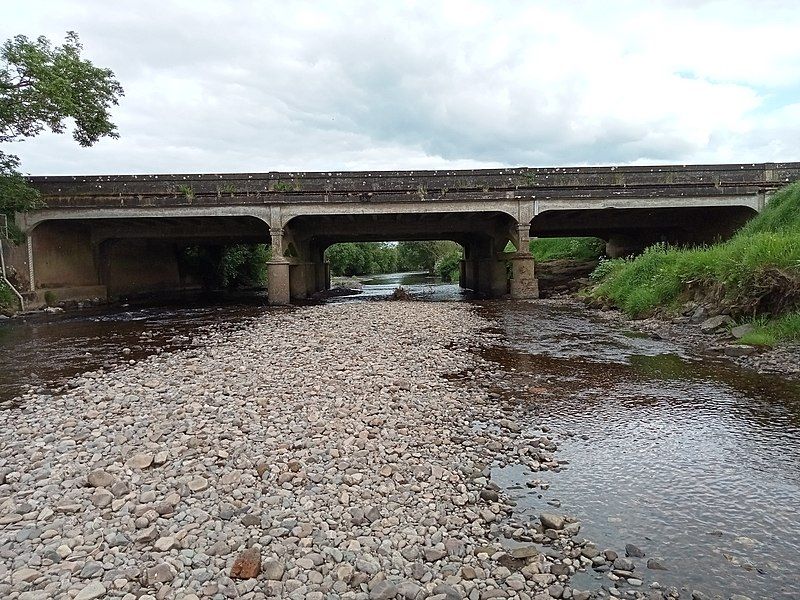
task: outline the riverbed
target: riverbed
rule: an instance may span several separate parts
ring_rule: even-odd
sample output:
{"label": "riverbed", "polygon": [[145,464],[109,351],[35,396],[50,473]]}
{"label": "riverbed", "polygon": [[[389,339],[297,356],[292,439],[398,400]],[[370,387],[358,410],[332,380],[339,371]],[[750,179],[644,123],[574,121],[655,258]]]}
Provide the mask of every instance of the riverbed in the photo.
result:
{"label": "riverbed", "polygon": [[[475,358],[495,366],[500,375],[477,380],[524,429],[523,435],[542,435],[537,427],[544,426],[557,444],[556,458],[564,464],[556,471],[530,472],[525,466],[489,466],[493,478],[516,504],[513,518],[533,521],[542,510],[570,514],[581,521],[581,534],[603,548],[621,551],[630,543],[646,552],[635,568],[645,585],[677,586],[688,599],[692,590],[728,599],[734,592],[753,598],[796,598],[800,519],[800,389],[783,378],[746,371],[719,357],[696,355],[691,345],[654,339],[637,333],[580,306],[548,302],[492,302],[463,305],[484,320],[485,344],[471,350]],[[76,313],[46,320],[16,321],[0,324],[0,394],[18,397],[9,410],[34,410],[38,396],[27,390],[70,389],[78,384],[68,379],[85,371],[132,369],[158,353],[202,352],[207,336],[230,337],[310,308],[271,309],[256,301],[211,303],[188,308],[154,306]],[[424,281],[416,291],[428,298],[450,302],[462,299],[458,288]],[[597,590],[614,585],[606,576],[590,570],[575,577],[575,588]],[[362,298],[374,299],[398,282],[383,280],[366,284]],[[654,571],[645,566],[648,559],[656,559],[668,570]],[[432,332],[420,321],[419,327],[438,340],[448,332]],[[478,430],[484,426],[477,417],[470,425]],[[376,347],[361,355],[366,362]]]}

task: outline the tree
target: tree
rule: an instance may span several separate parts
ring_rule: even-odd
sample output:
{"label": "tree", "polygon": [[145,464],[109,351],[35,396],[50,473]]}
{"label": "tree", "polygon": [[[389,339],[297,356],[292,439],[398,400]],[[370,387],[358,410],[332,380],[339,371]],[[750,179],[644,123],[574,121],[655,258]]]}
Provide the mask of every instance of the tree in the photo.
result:
{"label": "tree", "polygon": [[[118,138],[116,126],[111,122],[110,107],[117,104],[124,91],[110,69],[96,67],[92,62],[81,57],[82,46],[77,33],[69,31],[63,45],[54,47],[48,39],[42,36],[33,41],[21,35],[5,42],[0,51],[0,143],[14,142],[33,137],[48,129],[56,133],[66,132],[69,123],[73,124],[72,136],[82,147],[90,146],[103,137]],[[39,193],[27,184],[19,169],[19,160],[17,156],[0,151],[0,211],[12,218],[14,213],[32,209],[39,205]],[[18,231],[13,233],[17,241],[22,241]]]}
{"label": "tree", "polygon": [[389,244],[377,242],[358,242],[356,243],[337,243],[328,248],[325,255],[330,264],[332,275],[343,276],[363,275],[395,272],[397,264],[396,251],[395,247]]}
{"label": "tree", "polygon": [[405,271],[423,270],[433,275],[437,261],[448,254],[460,251],[460,247],[457,243],[450,241],[411,241],[409,242],[399,242],[397,248],[397,260],[399,269]]}

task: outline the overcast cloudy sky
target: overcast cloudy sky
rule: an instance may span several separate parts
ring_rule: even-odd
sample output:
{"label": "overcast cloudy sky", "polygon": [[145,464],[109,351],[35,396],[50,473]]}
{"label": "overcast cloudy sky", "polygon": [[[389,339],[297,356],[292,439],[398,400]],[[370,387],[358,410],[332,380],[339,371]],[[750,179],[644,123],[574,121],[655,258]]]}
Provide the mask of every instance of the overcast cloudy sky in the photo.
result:
{"label": "overcast cloudy sky", "polygon": [[35,174],[66,174],[420,168],[655,163],[784,161],[800,159],[800,11],[797,0],[707,1],[574,1],[330,2],[173,0],[114,2],[106,0],[1,0],[0,37],[45,35],[60,42],[67,30],[77,30],[85,46],[85,57],[114,70],[127,93],[114,115],[121,137],[82,150],[67,136],[46,135],[5,148],[22,156],[25,171]]}

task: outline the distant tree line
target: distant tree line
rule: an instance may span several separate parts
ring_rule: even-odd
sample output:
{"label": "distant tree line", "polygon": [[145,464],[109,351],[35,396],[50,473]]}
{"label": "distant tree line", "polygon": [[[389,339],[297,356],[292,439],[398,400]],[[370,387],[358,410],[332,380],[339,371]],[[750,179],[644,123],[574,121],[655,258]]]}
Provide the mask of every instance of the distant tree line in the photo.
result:
{"label": "distant tree line", "polygon": [[326,259],[330,262],[331,272],[334,276],[354,276],[398,272],[423,271],[441,276],[444,281],[456,281],[458,277],[459,264],[462,254],[461,245],[450,241],[412,241],[392,243],[370,242],[342,243],[333,245],[326,252]]}
{"label": "distant tree line", "polygon": [[[400,272],[425,272],[437,275],[444,281],[458,281],[462,250],[459,244],[448,241],[425,241],[419,242],[379,243],[375,242],[343,243],[332,245],[326,252],[326,259],[330,262],[332,276],[353,276]],[[234,244],[230,245],[193,245],[183,248],[179,255],[179,267],[184,278],[197,283],[208,289],[262,287],[266,285],[267,267],[271,248],[263,244]]]}

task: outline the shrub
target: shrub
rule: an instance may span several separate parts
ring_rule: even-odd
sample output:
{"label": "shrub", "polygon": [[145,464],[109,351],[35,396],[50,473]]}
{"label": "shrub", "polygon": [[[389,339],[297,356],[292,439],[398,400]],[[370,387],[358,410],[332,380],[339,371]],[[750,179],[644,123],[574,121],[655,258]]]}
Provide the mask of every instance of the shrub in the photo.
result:
{"label": "shrub", "polygon": [[460,265],[462,257],[461,251],[454,251],[438,259],[435,266],[435,273],[445,282],[457,282],[460,277]]}

